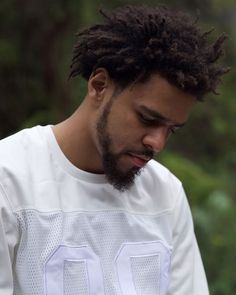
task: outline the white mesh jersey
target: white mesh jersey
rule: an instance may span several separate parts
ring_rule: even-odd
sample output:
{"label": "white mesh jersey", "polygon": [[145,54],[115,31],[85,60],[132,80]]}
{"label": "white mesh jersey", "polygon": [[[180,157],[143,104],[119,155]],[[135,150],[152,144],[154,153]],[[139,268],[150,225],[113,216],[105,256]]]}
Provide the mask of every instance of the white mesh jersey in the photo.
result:
{"label": "white mesh jersey", "polygon": [[148,295],[207,295],[208,291],[205,276],[194,233],[191,214],[181,183],[165,168],[153,160],[149,162],[130,190],[122,193],[116,190],[108,184],[104,175],[91,174],[80,170],[70,163],[59,148],[50,126],[43,127],[39,126],[27,129],[0,141],[0,295]]}

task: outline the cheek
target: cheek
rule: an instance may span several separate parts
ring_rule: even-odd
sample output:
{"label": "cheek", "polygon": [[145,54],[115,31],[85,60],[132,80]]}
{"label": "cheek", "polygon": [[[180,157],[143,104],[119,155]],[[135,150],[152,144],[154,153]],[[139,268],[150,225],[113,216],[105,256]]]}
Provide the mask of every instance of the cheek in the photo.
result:
{"label": "cheek", "polygon": [[117,151],[121,151],[122,149],[136,147],[141,144],[140,143],[144,132],[143,132],[141,127],[140,127],[136,117],[124,113],[122,114],[118,114],[114,117],[109,126],[109,133],[111,137],[113,145],[113,148]]}

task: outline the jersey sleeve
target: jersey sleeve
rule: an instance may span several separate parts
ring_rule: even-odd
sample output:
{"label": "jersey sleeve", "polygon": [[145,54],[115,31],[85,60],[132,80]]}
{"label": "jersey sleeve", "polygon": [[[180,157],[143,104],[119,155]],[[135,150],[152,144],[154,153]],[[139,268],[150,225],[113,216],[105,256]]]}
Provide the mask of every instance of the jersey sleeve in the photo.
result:
{"label": "jersey sleeve", "polygon": [[13,295],[13,273],[12,266],[14,259],[14,251],[17,241],[17,235],[18,237],[17,228],[17,224],[16,219],[10,207],[2,186],[0,185],[0,295]]}
{"label": "jersey sleeve", "polygon": [[170,281],[167,295],[209,295],[208,286],[199,250],[194,232],[192,217],[188,202],[182,186],[176,203],[173,224],[174,225],[173,232],[173,249],[170,273]]}

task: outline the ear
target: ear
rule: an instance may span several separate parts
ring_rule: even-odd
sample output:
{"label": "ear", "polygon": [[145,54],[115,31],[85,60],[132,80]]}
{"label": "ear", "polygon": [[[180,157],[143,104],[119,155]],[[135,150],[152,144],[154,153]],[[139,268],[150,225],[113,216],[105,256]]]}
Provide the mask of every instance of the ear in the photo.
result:
{"label": "ear", "polygon": [[106,91],[111,82],[109,75],[106,69],[102,68],[98,68],[92,73],[88,81],[88,96],[97,102],[101,102],[103,100]]}

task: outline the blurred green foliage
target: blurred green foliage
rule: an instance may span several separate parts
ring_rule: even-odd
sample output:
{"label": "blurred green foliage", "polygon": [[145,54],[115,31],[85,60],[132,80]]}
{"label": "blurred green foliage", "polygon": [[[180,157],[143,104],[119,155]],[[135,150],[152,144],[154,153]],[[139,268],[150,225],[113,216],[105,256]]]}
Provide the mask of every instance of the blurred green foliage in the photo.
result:
{"label": "blurred green foliage", "polygon": [[[222,63],[231,66],[231,71],[224,79],[217,96],[209,95],[204,103],[198,103],[186,127],[170,140],[166,150],[156,159],[163,163],[180,178],[184,185],[192,208],[196,231],[210,286],[211,294],[216,295],[234,295],[236,291],[236,222],[235,218],[236,208],[236,131],[234,127],[236,111],[235,95],[236,91],[236,37],[235,33],[236,17],[236,5],[235,0],[178,0],[163,0],[160,4],[171,5],[189,11],[195,17],[199,16],[202,27],[206,30],[213,28],[212,39],[224,31],[229,37],[226,47],[226,53]],[[72,49],[77,30],[99,19],[98,9],[102,7],[110,9],[125,4],[143,4],[143,1],[135,1],[113,0],[107,3],[95,0],[0,0],[0,87],[1,91],[0,104],[0,139],[20,129],[38,124],[53,124],[65,118],[72,113],[86,93],[86,84],[83,80],[78,78],[67,81]],[[157,1],[146,0],[146,4],[157,5]]]}
{"label": "blurred green foliage", "polygon": [[236,258],[236,253],[234,249],[236,248],[236,224],[235,220],[236,204],[232,193],[228,190],[227,181],[233,181],[224,177],[217,173],[209,173],[198,164],[192,161],[183,156],[172,151],[167,151],[160,156],[159,160],[163,163],[182,180],[192,208],[193,215],[198,242],[201,250],[210,286],[211,294],[216,295],[231,295],[235,294],[236,286],[235,264]]}

